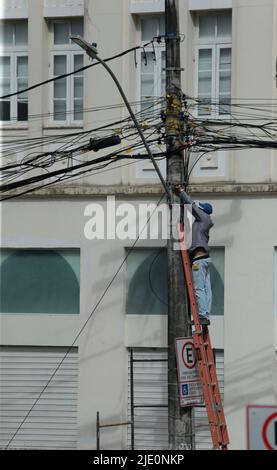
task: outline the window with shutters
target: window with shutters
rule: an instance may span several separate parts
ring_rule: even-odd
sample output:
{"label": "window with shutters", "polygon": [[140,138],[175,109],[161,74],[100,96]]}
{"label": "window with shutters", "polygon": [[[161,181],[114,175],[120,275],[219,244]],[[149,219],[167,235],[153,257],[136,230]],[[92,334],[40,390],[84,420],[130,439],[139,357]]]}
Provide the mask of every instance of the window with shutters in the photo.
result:
{"label": "window with shutters", "polygon": [[155,103],[155,98],[159,98],[165,94],[165,43],[163,42],[153,45],[148,43],[155,37],[165,34],[165,24],[164,15],[151,16],[141,17],[140,21],[141,37],[141,43],[144,48],[141,53],[140,64],[141,62],[140,85],[141,109],[143,110],[151,108]]}
{"label": "window with shutters", "polygon": [[40,449],[73,450],[77,448],[78,430],[77,420],[78,394],[78,348],[72,347],[0,346],[0,372],[1,382],[0,405],[0,449]]}
{"label": "window with shutters", "polygon": [[51,54],[51,76],[56,77],[65,75],[75,71],[74,74],[57,80],[53,82],[52,93],[52,107],[53,121],[63,125],[82,124],[83,118],[84,73],[80,70],[84,65],[84,55],[79,47],[70,40],[70,35],[79,35],[83,38],[83,19],[71,19],[69,20],[54,20],[51,24],[52,51]]}
{"label": "window with shutters", "polygon": [[[28,22],[25,20],[16,22],[6,21],[0,22],[0,96],[8,95],[28,88]],[[7,123],[23,122],[28,120],[28,94],[25,92],[20,94],[0,100],[0,121]]]}
{"label": "window with shutters", "polygon": [[[133,348],[132,357],[129,350],[128,379],[128,415],[129,421],[134,417],[133,436],[132,435],[132,427],[128,425],[127,434],[127,448],[131,450],[132,436],[135,450],[163,450],[168,449],[168,373],[167,350],[162,348]],[[194,407],[192,416],[193,424],[193,446],[195,450],[212,450],[213,446],[212,444],[210,428],[205,407]],[[216,370],[221,396],[224,400],[224,351],[219,349],[215,349]],[[131,359],[133,359],[131,368]]]}
{"label": "window with shutters", "polygon": [[[158,118],[161,108],[161,102],[165,97],[166,80],[165,67],[166,56],[165,53],[165,43],[163,39],[160,43],[151,43],[154,37],[163,36],[165,33],[165,19],[164,15],[151,15],[153,14],[139,17],[139,27],[141,44],[143,48],[140,54],[139,67],[139,76],[138,80],[139,86],[139,92],[140,108],[146,121]],[[151,161],[138,161],[136,164],[136,177],[139,178],[157,180],[157,173]],[[160,143],[151,143],[152,153],[163,152],[165,146]],[[166,174],[166,160],[162,159],[157,163],[164,178]],[[159,141],[157,134],[156,136],[157,141]]]}
{"label": "window with shutters", "polygon": [[198,16],[197,21],[198,38],[197,53],[197,94],[202,103],[198,108],[198,115],[204,115],[223,116],[230,113],[231,89],[231,66],[232,44],[232,18],[231,13],[224,13],[220,14],[202,14]]}

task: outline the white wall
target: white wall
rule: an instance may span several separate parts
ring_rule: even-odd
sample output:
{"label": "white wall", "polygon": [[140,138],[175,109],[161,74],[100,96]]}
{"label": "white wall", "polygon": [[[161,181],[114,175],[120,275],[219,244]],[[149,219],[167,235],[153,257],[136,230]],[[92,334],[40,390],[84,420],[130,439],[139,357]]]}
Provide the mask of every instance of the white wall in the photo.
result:
{"label": "white wall", "polygon": [[[246,405],[257,403],[269,405],[277,403],[276,368],[277,326],[274,314],[274,295],[276,280],[274,269],[274,248],[277,244],[276,212],[277,208],[276,197],[265,194],[245,197],[239,194],[234,198],[223,193],[210,198],[215,207],[215,225],[211,238],[212,245],[225,247],[225,319],[215,318],[211,330],[214,346],[225,349],[225,407],[233,450],[246,447]],[[3,205],[1,217],[1,245],[11,247],[81,247],[81,316],[28,316],[10,315],[1,317],[1,344],[22,345],[44,345],[67,346],[71,344],[124,256],[124,242],[91,242],[85,239],[83,233],[84,220],[83,211],[89,199],[56,199],[15,200]],[[127,360],[126,345],[166,346],[166,318],[125,318],[126,273],[122,270],[76,344],[80,347],[79,429],[79,448],[95,448],[95,416],[98,409],[106,423],[125,421],[127,410]],[[276,97],[276,88],[273,80],[277,29],[273,25],[277,12],[276,2],[272,0],[233,0],[233,97]],[[128,1],[93,0],[88,3],[89,8],[85,19],[86,39],[98,42],[99,51],[104,59],[137,43],[135,19],[130,17]],[[277,181],[276,152],[247,151],[230,157],[227,178],[231,181],[246,182]],[[46,25],[39,16],[42,9],[36,0],[29,0],[32,63],[30,64],[31,84],[48,74],[48,55],[45,47]],[[113,83],[102,68],[96,67],[86,72],[87,106],[102,106],[121,102]],[[193,33],[193,17],[187,0],[182,0],[180,10],[184,15],[181,21],[181,31],[187,34],[181,50],[186,69],[183,78],[185,90],[194,95],[195,43]],[[133,58],[129,56],[111,63],[112,69],[124,86],[130,100],[136,99],[137,87]],[[134,175],[127,169],[106,173],[105,177],[85,179],[93,184],[135,184]],[[108,119],[115,120],[127,115],[125,110],[111,110],[107,117],[107,112],[86,114],[85,129],[89,129]],[[121,448],[123,431],[120,427],[103,432],[103,448]],[[30,107],[33,113],[42,113],[48,100],[47,88],[30,93]],[[67,129],[42,129],[42,123],[34,121],[30,126],[31,136],[72,131]],[[9,131],[16,141],[23,131]],[[202,182],[215,180],[211,176]]]}
{"label": "white wall", "polygon": [[[214,226],[211,235],[211,246],[225,246],[225,312],[224,321],[219,317],[214,319],[211,329],[214,347],[225,349],[225,407],[233,449],[245,448],[246,437],[245,416],[247,404],[275,404],[277,392],[274,331],[276,319],[274,312],[274,288],[276,280],[274,250],[277,245],[277,229],[275,218],[270,215],[277,212],[277,203],[274,197],[260,198],[219,198],[209,198],[215,207]],[[1,317],[1,343],[13,345],[46,345],[67,346],[71,344],[80,328],[86,320],[123,258],[126,241],[91,241],[84,239],[83,230],[85,219],[82,212],[90,200],[47,200],[6,202],[2,210],[2,246],[17,247],[81,247],[81,312],[79,318],[68,315],[27,315],[5,315]],[[139,317],[126,318],[125,311],[126,283],[126,272],[124,266],[77,342],[80,352],[79,423],[81,449],[95,447],[95,411],[100,411],[104,422],[119,422],[126,418],[127,404],[127,357],[126,346],[166,347],[166,319],[162,317],[153,318]],[[122,448],[122,429],[116,428],[103,432],[103,448]],[[138,246],[157,246],[157,242],[143,242]]]}

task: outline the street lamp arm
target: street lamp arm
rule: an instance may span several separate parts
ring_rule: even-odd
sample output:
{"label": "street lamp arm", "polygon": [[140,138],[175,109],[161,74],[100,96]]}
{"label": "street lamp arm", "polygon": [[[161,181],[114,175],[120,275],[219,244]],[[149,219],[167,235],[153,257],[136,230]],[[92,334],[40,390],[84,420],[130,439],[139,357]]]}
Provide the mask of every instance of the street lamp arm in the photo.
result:
{"label": "street lamp arm", "polygon": [[91,45],[86,41],[82,38],[78,36],[71,36],[71,39],[86,51],[86,52],[92,59],[96,59],[100,63],[101,63],[110,75],[115,83],[131,117],[142,141],[149,156],[157,173],[162,184],[169,198],[169,201],[171,201],[171,194],[164,178],[163,177],[146,139],[145,138],[142,130],[134,114],[126,96],[117,78],[105,61],[100,58],[97,52],[96,45]]}

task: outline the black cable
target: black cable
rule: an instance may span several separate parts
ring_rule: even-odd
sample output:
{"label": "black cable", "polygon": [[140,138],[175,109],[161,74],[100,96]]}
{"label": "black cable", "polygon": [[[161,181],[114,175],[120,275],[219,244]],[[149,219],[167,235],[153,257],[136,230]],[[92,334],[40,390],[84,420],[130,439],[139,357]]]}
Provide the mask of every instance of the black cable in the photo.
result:
{"label": "black cable", "polygon": [[74,346],[76,342],[84,330],[94,313],[104,298],[125,263],[135,247],[141,235],[159,206],[161,202],[165,195],[165,192],[158,201],[157,205],[148,218],[138,236],[132,245],[127,251],[126,255],[123,260],[120,264],[109,283],[107,285],[100,298],[96,303],[87,319],[79,331],[71,345],[67,350],[64,356],[56,368],[31,407],[9,441],[5,448],[7,450],[17,434],[22,427],[25,422],[52,380],[58,371],[68,355]]}
{"label": "black cable", "polygon": [[[79,69],[75,70],[72,72],[55,77],[36,84],[22,90],[9,94],[1,96],[0,95],[0,100],[9,98],[32,90],[36,88],[44,85],[67,77],[83,71],[94,66],[99,65],[99,64],[98,60],[92,64],[90,64]],[[106,59],[104,59],[104,62],[108,62],[112,60],[116,59],[136,50],[142,48],[142,46],[138,46],[131,48],[124,51],[116,55],[110,57]],[[152,41],[151,41],[147,44],[151,44]]]}
{"label": "black cable", "polygon": [[189,173],[188,171],[187,185],[189,184],[189,180],[192,172],[194,168],[201,158],[206,154],[211,152],[211,150],[207,150],[209,151],[206,151],[199,156],[198,157],[195,161],[190,169]]}
{"label": "black cable", "polygon": [[[111,128],[114,126],[119,126],[122,128],[123,124],[132,123],[130,116],[126,117],[126,118],[116,121],[84,131],[65,134],[52,135],[48,136],[44,136],[36,138],[24,139],[20,143],[14,140],[2,143],[2,157],[6,158],[8,155],[13,155],[15,150],[26,151],[27,149],[30,150],[39,146],[39,147],[47,142],[49,144],[59,142],[59,141],[77,136],[85,136],[93,132],[101,132],[105,130],[110,129],[110,133],[111,132],[116,130]],[[156,104],[152,104],[146,108],[149,112]],[[151,116],[148,116],[150,120],[155,118],[155,114]],[[141,111],[135,114],[139,117],[142,115]]]}
{"label": "black cable", "polygon": [[95,57],[92,54],[92,58],[94,58],[100,62],[109,74],[114,82],[123,100],[136,128],[144,146],[152,162],[158,176],[163,186],[165,191],[168,195],[169,201],[171,200],[171,194],[168,187],[166,182],[152,154],[151,148],[150,148],[142,130],[136,117],[132,110],[132,109],[128,100],[119,81],[111,69],[106,63],[106,62],[101,59],[96,52]]}
{"label": "black cable", "polygon": [[[135,161],[129,162],[125,164],[116,166],[112,168],[100,171],[96,171],[98,169],[91,168],[87,170],[82,171],[75,175],[70,175],[66,177],[60,177],[58,180],[49,182],[42,185],[31,188],[20,193],[14,194],[4,197],[0,199],[0,202],[5,201],[19,197],[39,190],[43,188],[48,186],[53,185],[53,186],[61,181],[66,181],[70,179],[73,180],[74,178],[79,179],[80,179],[82,174],[88,174],[87,176],[91,176],[87,173],[91,173],[95,171],[94,175],[96,174],[96,175],[109,171],[131,165],[141,160],[137,160]],[[112,161],[107,163],[110,164],[114,162]]]}
{"label": "black cable", "polygon": [[[121,158],[119,154],[123,151],[121,149],[116,152],[113,152],[107,155],[81,163],[77,165],[73,165],[68,167],[64,169],[55,170],[46,175],[39,175],[27,178],[23,180],[19,180],[18,182],[3,184],[0,187],[0,192],[6,192],[18,188],[42,181],[50,177],[54,177],[89,166],[105,162],[115,157],[118,159]],[[75,151],[91,151],[90,147],[86,143],[86,145],[74,150]],[[137,158],[133,156],[128,158]],[[127,151],[128,149],[131,147],[127,147]],[[132,149],[134,146],[132,144]],[[153,140],[156,142],[156,139]]]}

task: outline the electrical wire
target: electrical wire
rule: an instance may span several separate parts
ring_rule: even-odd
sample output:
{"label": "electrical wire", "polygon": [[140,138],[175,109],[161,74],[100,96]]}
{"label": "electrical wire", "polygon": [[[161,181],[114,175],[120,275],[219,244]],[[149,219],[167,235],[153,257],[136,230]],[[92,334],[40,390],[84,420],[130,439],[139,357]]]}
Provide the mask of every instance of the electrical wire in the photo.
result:
{"label": "electrical wire", "polygon": [[[18,163],[14,163],[2,166],[0,169],[3,173],[2,176],[2,180],[10,181],[14,177],[15,171],[18,168],[25,170],[17,173],[21,176],[31,169],[38,168],[46,168],[59,161],[70,158],[71,160],[80,161],[73,156],[76,152],[86,150],[87,148],[87,144],[83,146],[77,147],[75,146],[80,140],[85,138],[87,133],[91,131],[86,131],[85,133],[81,132],[82,133],[72,134],[76,136],[68,143],[61,145],[57,150],[37,155],[31,158],[28,158],[31,154],[24,158]],[[28,181],[22,180],[18,183],[19,187],[28,183],[33,183],[37,180],[44,179],[48,177],[60,175],[63,172],[67,172],[72,170],[76,171],[78,165],[70,166],[66,169],[60,170],[60,173],[49,172],[48,175],[38,176],[32,178]],[[147,128],[145,132],[148,133],[148,140],[156,131],[157,126],[155,122],[156,116],[155,114],[150,118],[148,118]],[[125,140],[131,140],[137,136],[136,132],[130,132],[126,135],[123,131],[124,127],[120,128]],[[2,191],[6,191],[8,189],[13,189],[18,185],[15,183],[9,186],[2,184]],[[139,147],[139,143],[133,143],[131,148]],[[134,127],[129,125],[125,129],[129,128],[131,131]],[[91,161],[91,164],[99,163],[96,159],[96,161]],[[74,148],[66,149],[67,145]],[[130,150],[130,148],[126,146],[126,150]],[[89,165],[87,161],[84,165]],[[4,171],[9,172],[5,175]],[[154,138],[153,142],[157,142]],[[119,152],[123,152],[121,148]],[[52,157],[55,153],[55,158]],[[102,126],[106,128],[108,126]],[[29,169],[27,171],[25,167]],[[13,169],[14,173],[11,173]]]}
{"label": "electrical wire", "polygon": [[[131,126],[131,120],[129,116],[114,122],[100,126],[95,127],[85,131],[71,133],[46,136],[42,136],[38,138],[23,139],[20,143],[16,140],[2,142],[2,157],[4,158],[14,154],[16,152],[22,152],[36,148],[46,144],[46,143],[51,144],[64,140],[74,138],[79,135],[84,137],[93,132],[103,132],[109,129],[110,132],[117,131],[123,131],[125,125]],[[159,101],[158,99],[153,105],[151,100],[150,106],[146,108],[148,115],[148,120],[153,121],[159,116],[159,111],[148,113],[153,110],[153,108]],[[144,120],[144,116],[141,111],[136,113],[137,117]],[[113,127],[118,126],[120,127]]]}
{"label": "electrical wire", "polygon": [[[65,74],[63,74],[33,85],[24,89],[20,90],[16,92],[0,96],[1,101],[2,100],[28,92],[34,89],[55,81],[68,77],[77,73],[79,73],[92,67],[95,66],[99,65],[100,61],[96,61],[93,63],[88,65],[81,68]],[[142,48],[142,46],[136,46],[134,47],[126,50],[120,53],[105,59],[104,58],[104,62],[108,62],[118,58]],[[151,41],[147,44],[151,44],[152,41]]]}
{"label": "electrical wire", "polygon": [[163,193],[156,206],[148,218],[146,222],[132,245],[127,251],[126,255],[123,260],[119,265],[117,269],[109,282],[103,292],[99,299],[94,306],[90,314],[77,334],[74,339],[71,345],[68,349],[49,379],[46,384],[42,389],[38,396],[20,424],[9,441],[5,448],[7,450],[14,439],[30,415],[32,411],[36,405],[58,371],[61,367],[69,353],[72,349],[81,335],[84,330],[97,309],[106,295],[113,283],[119,273],[130,255],[134,249],[141,236],[151,219],[154,214],[161,203],[166,193]]}
{"label": "electrical wire", "polygon": [[[27,165],[27,167],[31,166],[31,168],[38,166],[40,168],[49,166],[49,162],[37,165],[36,165],[39,160],[44,157],[48,158],[50,156],[52,157],[53,152],[46,152],[46,153],[38,155],[28,160],[24,164],[24,161],[18,164],[11,164],[0,168],[2,170],[10,170],[19,166]],[[107,156],[96,159],[90,160],[79,165],[73,165],[69,167],[63,171],[67,171],[75,170],[84,166],[102,162],[109,158],[114,157],[120,153],[125,150],[130,150],[130,148],[139,147],[140,143],[135,144],[133,143],[131,147],[129,145],[124,148],[126,149],[121,149],[116,152],[111,153]],[[72,157],[74,153],[83,152],[88,152],[92,150],[89,144],[87,144],[68,150],[62,148],[55,152],[58,156],[61,152],[61,155],[59,161],[63,160],[65,158]],[[35,182],[40,180],[40,178],[45,179],[46,175],[38,175],[25,180],[21,180],[18,182],[18,186],[20,186]],[[0,187],[0,191],[6,191],[4,190],[14,189],[16,185],[10,186],[3,184]],[[49,173],[49,176],[55,176],[61,174],[63,170],[57,170]],[[55,164],[58,159],[54,159]],[[147,138],[151,137],[151,133]],[[154,138],[153,142],[157,142]],[[156,131],[154,130],[152,134]],[[148,141],[151,143],[152,141]]]}

